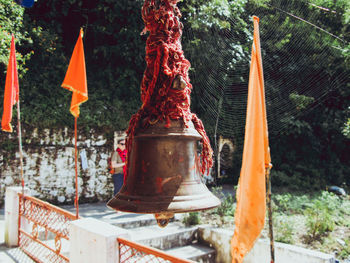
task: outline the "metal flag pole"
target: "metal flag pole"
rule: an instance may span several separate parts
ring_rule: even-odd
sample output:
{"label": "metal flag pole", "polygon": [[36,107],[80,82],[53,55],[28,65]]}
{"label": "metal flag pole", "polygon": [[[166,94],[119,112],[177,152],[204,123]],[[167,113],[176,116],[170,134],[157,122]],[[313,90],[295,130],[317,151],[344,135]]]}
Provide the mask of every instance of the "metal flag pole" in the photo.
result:
{"label": "metal flag pole", "polygon": [[271,263],[275,263],[274,241],[273,230],[272,208],[271,195],[271,183],[270,172],[271,168],[269,167],[267,168],[266,169],[266,176],[267,194],[267,201],[268,211],[269,225],[269,229],[270,247],[271,259]]}
{"label": "metal flag pole", "polygon": [[78,185],[78,172],[77,155],[77,117],[75,117],[75,181],[76,195],[75,199],[76,213],[76,217],[78,220],[79,216],[79,206]]}
{"label": "metal flag pole", "polygon": [[79,207],[78,174],[78,162],[77,158],[78,153],[77,146],[77,119],[80,113],[79,105],[88,100],[86,73],[85,64],[84,51],[82,37],[83,32],[81,28],[78,39],[74,48],[64,80],[61,87],[73,92],[72,97],[70,109],[71,114],[75,117],[74,124],[75,122],[75,127],[74,131],[75,135],[75,188],[76,192],[75,201],[76,213],[76,217],[79,218]]}
{"label": "metal flag pole", "polygon": [[20,173],[21,179],[22,191],[22,195],[24,195],[24,185],[23,168],[23,159],[22,142],[21,128],[20,115],[20,101],[18,98],[17,107],[17,119],[18,123],[17,125],[18,139],[19,145],[20,163]]}

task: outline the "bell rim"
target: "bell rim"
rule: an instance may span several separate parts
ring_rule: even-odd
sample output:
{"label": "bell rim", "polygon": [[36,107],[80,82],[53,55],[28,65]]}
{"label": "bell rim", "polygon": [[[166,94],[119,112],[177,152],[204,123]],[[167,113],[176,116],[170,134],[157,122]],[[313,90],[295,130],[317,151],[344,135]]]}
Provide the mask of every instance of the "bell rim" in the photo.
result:
{"label": "bell rim", "polygon": [[[118,211],[135,213],[144,214],[149,214],[169,212],[178,213],[182,213],[200,211],[212,209],[218,207],[221,203],[220,199],[212,194],[206,194],[198,195],[190,196],[192,195],[182,196],[169,196],[168,199],[162,196],[163,201],[151,199],[145,201],[144,199],[145,197],[132,198],[129,196],[122,194],[117,194],[115,197],[108,201],[107,207]],[[156,208],[157,205],[160,208]],[[166,209],[163,207],[166,206]]]}
{"label": "bell rim", "polygon": [[175,133],[162,134],[148,133],[150,134],[145,133],[138,135],[140,134],[135,135],[134,138],[134,139],[145,138],[150,138],[154,137],[158,138],[165,137],[163,138],[170,137],[179,137],[187,139],[192,139],[194,138],[199,139],[202,137],[198,134],[197,136],[197,134],[179,133],[181,132],[177,133],[173,132]]}

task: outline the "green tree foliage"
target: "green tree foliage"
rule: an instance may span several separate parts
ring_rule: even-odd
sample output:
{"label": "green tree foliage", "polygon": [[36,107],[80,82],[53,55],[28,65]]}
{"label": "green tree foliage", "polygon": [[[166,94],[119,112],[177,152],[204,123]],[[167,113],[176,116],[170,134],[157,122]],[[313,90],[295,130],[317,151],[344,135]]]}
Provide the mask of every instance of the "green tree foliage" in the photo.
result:
{"label": "green tree foliage", "polygon": [[[277,185],[318,188],[324,188],[327,183],[340,184],[344,182],[350,183],[348,178],[350,157],[349,152],[349,141],[345,140],[341,133],[350,96],[349,87],[349,74],[350,69],[346,64],[346,58],[343,51],[350,41],[349,26],[346,22],[349,8],[348,1],[291,1],[269,0],[263,4],[251,3],[247,6],[247,10],[255,11],[261,16],[260,25],[264,65],[265,82],[268,97],[272,99],[271,103],[267,105],[270,132],[270,146],[274,165],[272,179]],[[295,107],[283,112],[284,105]]]}
{"label": "green tree foliage", "polygon": [[30,87],[25,94],[26,98],[30,98],[24,117],[26,123],[44,126],[54,126],[71,125],[73,120],[69,112],[70,98],[71,94],[60,87],[81,26],[84,30],[84,44],[88,83],[89,99],[81,108],[80,125],[87,127],[100,127],[116,129],[125,129],[132,113],[136,111],[140,104],[139,93],[139,85],[144,67],[144,40],[140,36],[143,26],[140,14],[141,1],[84,1],[80,0],[60,1],[50,0],[48,1],[38,1],[32,9],[28,10],[27,17],[27,26],[38,28],[37,36],[31,48],[36,52],[31,61],[30,70],[23,81],[25,87]]}
{"label": "green tree foliage", "polygon": [[[235,114],[238,108],[233,105],[233,101],[239,104],[246,103],[246,96],[241,96],[242,90],[247,86],[248,74],[247,65],[249,65],[252,35],[249,30],[250,18],[245,11],[246,0],[235,1],[229,0],[191,1],[181,1],[181,10],[183,14],[184,32],[182,41],[185,54],[191,62],[190,78],[193,86],[192,107],[192,111],[199,115],[205,125],[206,131],[211,139],[215,154],[217,150],[216,142],[220,135],[238,138],[243,138],[243,125],[239,126],[235,124],[240,122],[242,117],[241,113]],[[238,153],[234,161],[235,165],[240,163],[240,157]],[[239,165],[236,165],[235,172],[239,172]]]}
{"label": "green tree foliage", "polygon": [[[10,0],[0,0],[0,72],[1,76],[6,72],[7,64],[9,59],[9,55],[11,40],[11,34],[15,35],[15,42],[17,46],[17,54],[16,54],[19,73],[21,77],[28,69],[25,64],[30,57],[32,53],[31,51],[21,49],[21,45],[32,42],[32,39],[30,37],[30,32],[26,31],[24,27],[23,18],[24,8],[17,5],[14,1]],[[5,84],[2,80],[0,84]]]}
{"label": "green tree foliage", "polygon": [[[233,89],[240,89],[238,83],[244,82],[244,72],[240,75],[237,71],[240,69],[242,64],[248,63],[250,51],[246,43],[251,39],[248,29],[248,25],[244,18],[246,17],[244,7],[247,1],[246,0],[234,1],[223,0],[197,1],[183,1],[180,6],[183,14],[184,32],[182,44],[183,43],[185,54],[188,55],[192,66],[191,73],[194,94],[193,99],[193,108],[194,112],[198,112],[205,121],[207,132],[212,135],[214,134],[218,115],[210,111],[203,111],[203,105],[208,102],[201,99],[203,94],[209,94],[215,100],[219,101],[217,108],[230,107],[229,102],[225,97],[226,93],[225,87],[236,84]],[[231,122],[231,118],[226,118],[226,121]],[[236,71],[236,74],[232,75],[232,71]],[[219,115],[223,113],[218,109]],[[222,119],[226,116],[218,116]],[[189,33],[185,33],[188,29]]]}
{"label": "green tree foliage", "polygon": [[[347,137],[349,140],[350,138],[350,117],[349,117],[348,117],[346,122],[344,124],[342,131],[343,135]],[[350,114],[349,115],[350,111],[350,105],[348,108],[347,115],[349,116]]]}
{"label": "green tree foliage", "polygon": [[343,134],[349,138],[350,138],[350,117],[347,122],[345,124],[343,130]]}

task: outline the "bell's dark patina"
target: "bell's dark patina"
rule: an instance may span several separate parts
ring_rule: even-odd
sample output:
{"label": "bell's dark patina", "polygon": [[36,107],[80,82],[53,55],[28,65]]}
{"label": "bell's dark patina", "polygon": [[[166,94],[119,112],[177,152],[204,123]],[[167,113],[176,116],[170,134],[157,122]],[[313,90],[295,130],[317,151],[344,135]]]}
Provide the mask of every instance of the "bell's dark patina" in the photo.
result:
{"label": "bell's dark patina", "polygon": [[107,205],[116,210],[127,212],[160,214],[160,218],[172,217],[172,213],[176,213],[189,212],[213,208],[220,204],[219,199],[213,195],[201,181],[199,155],[197,152],[197,144],[201,137],[190,121],[188,129],[185,127],[182,120],[171,122],[170,128],[164,128],[165,123],[158,123],[151,125],[144,129],[137,128],[133,141],[130,158],[128,162],[128,175],[121,190],[114,198],[109,201]]}

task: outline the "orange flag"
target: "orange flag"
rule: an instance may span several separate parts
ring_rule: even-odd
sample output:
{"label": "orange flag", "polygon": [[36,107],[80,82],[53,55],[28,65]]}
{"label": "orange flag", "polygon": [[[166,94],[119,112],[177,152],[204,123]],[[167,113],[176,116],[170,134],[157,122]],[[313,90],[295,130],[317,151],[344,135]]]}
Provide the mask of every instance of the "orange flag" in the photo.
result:
{"label": "orange flag", "polygon": [[231,243],[231,248],[232,262],[237,263],[243,262],[243,258],[250,250],[259,236],[264,226],[265,221],[266,201],[266,172],[270,167],[270,156],[268,138],[268,133],[265,104],[264,84],[259,32],[259,17],[253,17],[254,25],[254,40],[252,48],[252,52],[248,90],[248,95],[247,112],[243,155],[241,172],[237,194],[237,206],[235,214],[235,225],[234,234]]}
{"label": "orange flag", "polygon": [[1,125],[3,131],[9,132],[13,131],[11,124],[12,114],[12,109],[13,107],[19,99],[19,89],[18,78],[16,58],[14,35],[12,34],[9,63],[8,63],[6,79],[4,96],[3,113]]}
{"label": "orange flag", "polygon": [[83,34],[82,28],[81,30],[72,55],[65,78],[61,86],[73,92],[71,102],[70,111],[75,118],[79,117],[80,111],[79,106],[88,100],[87,82],[86,75],[85,63],[84,50],[82,38]]}

